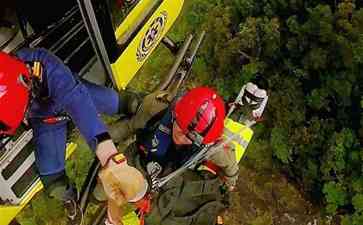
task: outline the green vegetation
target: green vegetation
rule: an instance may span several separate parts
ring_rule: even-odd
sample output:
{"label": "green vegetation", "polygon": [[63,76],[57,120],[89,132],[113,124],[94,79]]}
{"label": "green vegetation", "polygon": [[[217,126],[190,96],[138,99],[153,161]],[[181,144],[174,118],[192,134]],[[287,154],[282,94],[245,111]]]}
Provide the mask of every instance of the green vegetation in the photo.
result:
{"label": "green vegetation", "polygon": [[[362,169],[363,114],[361,105],[363,89],[362,76],[363,12],[358,1],[334,1],[270,0],[254,1],[250,0],[212,1],[198,0],[193,3],[192,10],[199,12],[203,9],[207,13],[189,21],[207,30],[208,36],[200,59],[211,79],[204,81],[209,85],[216,86],[226,99],[237,94],[242,83],[260,76],[268,85],[268,90],[271,96],[263,126],[257,132],[253,148],[267,148],[265,157],[272,153],[273,168],[286,174],[289,179],[297,184],[314,202],[323,204],[328,215],[342,216],[345,224],[361,224],[362,216]],[[248,161],[255,161],[258,168],[259,158],[247,156]]]}

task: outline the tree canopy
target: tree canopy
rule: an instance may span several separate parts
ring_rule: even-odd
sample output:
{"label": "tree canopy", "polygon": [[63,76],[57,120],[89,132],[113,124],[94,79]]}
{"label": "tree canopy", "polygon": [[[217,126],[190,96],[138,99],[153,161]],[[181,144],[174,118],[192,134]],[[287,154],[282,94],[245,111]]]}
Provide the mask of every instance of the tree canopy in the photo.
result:
{"label": "tree canopy", "polygon": [[226,99],[236,95],[244,82],[252,80],[266,84],[270,97],[263,127],[259,131],[256,138],[268,141],[272,154],[274,166],[285,173],[299,184],[317,203],[323,203],[327,214],[341,216],[343,224],[363,224],[363,176],[362,172],[363,152],[363,81],[362,77],[363,49],[363,9],[360,2],[351,0],[338,1],[298,0],[221,0],[217,1],[195,0],[193,12],[207,12],[202,16],[191,17],[189,22],[206,30],[208,34],[200,60],[208,71],[209,79],[204,82],[210,85],[216,86]]}

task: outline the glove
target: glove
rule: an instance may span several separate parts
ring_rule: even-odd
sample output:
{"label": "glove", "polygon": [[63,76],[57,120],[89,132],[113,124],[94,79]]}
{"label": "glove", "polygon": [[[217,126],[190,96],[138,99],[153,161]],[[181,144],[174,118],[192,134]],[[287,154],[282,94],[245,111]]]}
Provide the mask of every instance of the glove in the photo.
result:
{"label": "glove", "polygon": [[116,147],[111,139],[107,139],[109,140],[105,140],[98,144],[96,148],[96,154],[102,166],[104,167],[112,157],[118,153],[118,151]]}
{"label": "glove", "polygon": [[104,224],[107,225],[123,225],[122,221],[121,220],[123,213],[115,202],[111,200],[109,200],[107,206],[107,217]]}
{"label": "glove", "polygon": [[119,206],[121,206],[130,200],[140,196],[141,199],[145,193],[148,186],[146,180],[143,176],[140,171],[135,168],[128,165],[125,156],[120,153],[111,157],[103,168],[99,171],[99,177],[103,186],[105,193],[109,200],[113,201]]}

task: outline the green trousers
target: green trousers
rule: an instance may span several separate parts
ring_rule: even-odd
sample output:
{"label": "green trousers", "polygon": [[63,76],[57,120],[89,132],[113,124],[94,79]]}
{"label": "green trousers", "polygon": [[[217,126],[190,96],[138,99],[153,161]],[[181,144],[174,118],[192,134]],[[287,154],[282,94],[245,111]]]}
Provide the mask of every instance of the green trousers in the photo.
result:
{"label": "green trousers", "polygon": [[[199,172],[191,170],[188,170],[181,175],[171,180],[163,187],[161,189],[159,193],[152,198],[152,209],[150,213],[145,216],[145,225],[214,225],[219,214],[228,207],[229,198],[228,194],[224,190],[223,184],[219,178],[212,175],[207,172]],[[131,144],[124,153],[128,159],[129,164],[138,168],[147,177],[143,163],[138,153],[137,147],[135,144]]]}

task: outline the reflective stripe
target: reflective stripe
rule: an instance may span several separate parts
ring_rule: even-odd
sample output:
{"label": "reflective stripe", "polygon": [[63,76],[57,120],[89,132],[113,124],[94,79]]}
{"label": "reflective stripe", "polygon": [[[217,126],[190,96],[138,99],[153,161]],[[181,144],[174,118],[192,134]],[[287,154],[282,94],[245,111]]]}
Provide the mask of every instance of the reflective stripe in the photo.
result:
{"label": "reflective stripe", "polygon": [[245,140],[239,135],[238,136],[236,135],[227,128],[224,129],[224,134],[227,138],[230,137],[235,136],[231,139],[236,142],[246,149],[249,143],[249,142]]}
{"label": "reflective stripe", "polygon": [[253,135],[253,133],[252,129],[240,123],[233,121],[232,119],[226,118],[224,122],[225,127],[224,132],[224,137],[228,139],[232,137],[232,142],[235,153],[236,161],[239,162],[244,154],[247,147]]}
{"label": "reflective stripe", "polygon": [[41,63],[37,61],[36,61],[33,63],[32,74],[36,77],[41,81],[42,81],[42,73],[43,71]]}
{"label": "reflective stripe", "polygon": [[166,126],[162,124],[159,125],[159,130],[168,135],[172,134],[171,133],[171,129]]}

